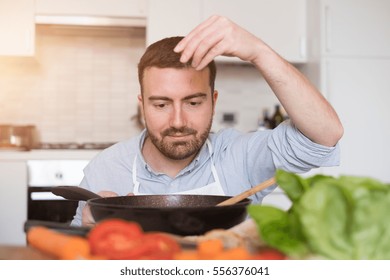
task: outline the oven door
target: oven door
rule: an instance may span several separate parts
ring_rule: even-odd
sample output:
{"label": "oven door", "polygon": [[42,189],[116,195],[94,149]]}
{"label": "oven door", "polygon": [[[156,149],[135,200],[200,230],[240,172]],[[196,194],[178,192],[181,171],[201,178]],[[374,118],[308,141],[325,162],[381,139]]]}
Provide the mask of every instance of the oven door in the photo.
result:
{"label": "oven door", "polygon": [[53,195],[51,191],[52,187],[33,187],[29,186],[28,189],[28,196],[27,219],[30,220],[51,221],[70,224],[72,220],[78,206],[78,201],[66,200],[61,197]]}
{"label": "oven door", "polygon": [[70,223],[74,216],[78,205],[78,201],[67,200],[61,197],[55,195],[50,191],[57,186],[78,186],[83,177],[83,169],[88,164],[89,160],[30,160],[27,162],[28,172],[28,197],[27,220],[33,220],[48,221],[64,223]]}

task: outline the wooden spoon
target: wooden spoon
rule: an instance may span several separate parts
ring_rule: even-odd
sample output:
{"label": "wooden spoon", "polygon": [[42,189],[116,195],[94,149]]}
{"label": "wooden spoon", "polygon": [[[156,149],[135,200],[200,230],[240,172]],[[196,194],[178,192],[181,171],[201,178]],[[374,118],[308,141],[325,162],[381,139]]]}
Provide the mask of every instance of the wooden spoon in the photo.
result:
{"label": "wooden spoon", "polygon": [[231,205],[241,201],[242,200],[266,188],[276,183],[276,181],[274,177],[271,177],[271,178],[250,189],[239,194],[233,197],[223,201],[216,205],[217,206],[222,206]]}

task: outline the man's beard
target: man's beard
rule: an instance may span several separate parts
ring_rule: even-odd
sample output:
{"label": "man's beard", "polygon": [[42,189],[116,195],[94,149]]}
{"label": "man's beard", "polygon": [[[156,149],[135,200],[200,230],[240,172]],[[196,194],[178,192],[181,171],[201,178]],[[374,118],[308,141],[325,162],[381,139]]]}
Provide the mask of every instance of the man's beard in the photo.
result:
{"label": "man's beard", "polygon": [[[166,157],[175,160],[182,160],[188,158],[197,154],[207,139],[210,131],[212,123],[212,119],[211,119],[208,126],[205,131],[198,137],[195,136],[199,133],[195,130],[187,127],[183,127],[178,129],[172,127],[165,130],[161,134],[161,140],[153,134],[147,129],[151,141],[156,148]],[[178,134],[181,135],[193,135],[196,137],[190,140],[180,141],[167,141],[165,137],[168,136],[173,136]]]}

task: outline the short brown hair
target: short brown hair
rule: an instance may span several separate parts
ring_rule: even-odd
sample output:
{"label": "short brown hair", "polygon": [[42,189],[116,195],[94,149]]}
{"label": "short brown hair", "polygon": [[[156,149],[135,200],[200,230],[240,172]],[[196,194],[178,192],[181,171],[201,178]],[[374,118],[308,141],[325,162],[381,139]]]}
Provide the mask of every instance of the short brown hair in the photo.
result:
{"label": "short brown hair", "polygon": [[[143,95],[143,85],[142,83],[144,75],[144,71],[149,67],[168,68],[185,68],[192,67],[191,65],[192,59],[185,63],[180,62],[180,54],[173,51],[174,47],[185,37],[179,36],[173,37],[165,38],[152,44],[148,47],[143,55],[140,60],[138,66],[138,76],[141,92]],[[209,69],[209,81],[212,94],[214,91],[216,75],[216,66],[214,60],[207,65]]]}

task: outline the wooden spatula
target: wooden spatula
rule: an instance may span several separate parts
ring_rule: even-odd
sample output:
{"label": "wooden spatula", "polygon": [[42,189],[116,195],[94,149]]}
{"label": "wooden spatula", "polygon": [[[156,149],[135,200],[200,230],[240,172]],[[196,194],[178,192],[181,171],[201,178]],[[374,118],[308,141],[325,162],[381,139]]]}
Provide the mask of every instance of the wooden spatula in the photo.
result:
{"label": "wooden spatula", "polygon": [[248,190],[237,195],[233,197],[223,201],[216,205],[217,206],[222,206],[231,205],[241,201],[242,200],[276,183],[276,181],[274,177],[271,177],[271,178]]}

